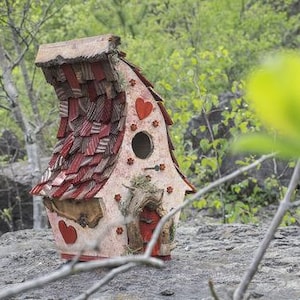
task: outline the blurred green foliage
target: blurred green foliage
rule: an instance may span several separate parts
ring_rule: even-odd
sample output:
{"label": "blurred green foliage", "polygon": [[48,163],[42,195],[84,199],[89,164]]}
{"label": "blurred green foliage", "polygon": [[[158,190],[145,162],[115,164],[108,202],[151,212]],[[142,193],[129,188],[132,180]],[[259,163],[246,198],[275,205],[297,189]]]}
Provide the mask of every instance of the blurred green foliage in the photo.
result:
{"label": "blurred green foliage", "polygon": [[260,67],[251,74],[246,87],[247,96],[252,107],[264,125],[267,131],[241,137],[235,144],[235,149],[241,151],[248,151],[262,153],[276,152],[278,156],[285,158],[300,158],[300,122],[299,118],[300,108],[300,87],[299,83],[300,73],[300,53],[288,51],[274,54],[272,57],[268,57]]}
{"label": "blurred green foliage", "polygon": [[[268,153],[273,152],[278,156],[284,159],[300,159],[300,123],[299,119],[300,109],[300,87],[299,83],[300,73],[300,56],[298,52],[287,51],[283,51],[267,57],[261,65],[255,70],[251,74],[247,82],[246,89],[247,98],[252,108],[261,121],[264,126],[264,130],[258,133],[242,135],[237,139],[233,146],[235,151],[244,152]],[[289,225],[294,224],[299,216],[299,208],[293,215],[290,210],[284,217],[282,225]]]}

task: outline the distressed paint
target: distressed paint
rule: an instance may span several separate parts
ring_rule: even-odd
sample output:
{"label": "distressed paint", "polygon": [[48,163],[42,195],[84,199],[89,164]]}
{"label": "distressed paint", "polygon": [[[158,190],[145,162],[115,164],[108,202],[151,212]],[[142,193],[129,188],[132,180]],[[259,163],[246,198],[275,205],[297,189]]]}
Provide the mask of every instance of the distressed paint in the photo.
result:
{"label": "distressed paint", "polygon": [[[144,245],[144,249],[145,251],[147,245],[150,241],[152,237],[154,231],[161,218],[160,217],[156,211],[152,211],[145,207],[141,213],[139,219],[140,219],[139,224],[142,237]],[[152,250],[152,256],[160,256],[160,248],[161,244],[159,239]]]}
{"label": "distressed paint", "polygon": [[[96,51],[83,58],[77,57],[71,48],[69,53],[62,51],[70,65],[61,67],[52,67],[44,71],[47,81],[54,85],[56,76],[62,81],[54,87],[61,102],[60,109],[61,121],[57,135],[59,140],[54,150],[49,169],[41,182],[31,192],[58,198],[60,201],[98,198],[104,216],[94,228],[83,227],[73,221],[57,215],[47,209],[50,222],[58,248],[64,258],[72,257],[82,251],[81,260],[117,256],[130,252],[124,214],[122,214],[121,207],[131,196],[129,188],[133,177],[141,175],[150,180],[155,187],[163,192],[158,217],[155,222],[163,215],[182,203],[185,193],[194,191],[193,187],[182,174],[178,168],[176,160],[172,152],[173,146],[168,134],[168,126],[173,123],[162,103],[162,98],[153,90],[153,86],[140,72],[138,68],[119,57],[118,63],[110,58],[109,49],[101,38],[101,45],[105,54]],[[132,148],[132,139],[138,132],[145,132],[150,139],[154,149],[149,157],[142,159],[136,156]],[[169,239],[171,222],[178,222],[179,214],[169,223],[151,255],[169,257],[171,247]],[[55,57],[49,54],[50,60],[46,60],[45,54],[40,54],[36,62],[45,68],[57,63]],[[151,237],[152,225],[142,224],[139,229],[146,243]],[[156,213],[147,212],[146,203],[145,207],[141,207],[144,213],[141,217],[157,216]],[[82,53],[88,52],[78,40],[70,43],[78,46]],[[83,39],[82,43],[86,41],[96,47],[92,39]],[[92,64],[79,60],[92,58]],[[71,233],[71,240],[66,239],[66,233]],[[71,153],[73,159],[67,160]],[[96,57],[102,61],[95,61]],[[59,52],[57,47],[54,51]],[[67,45],[63,43],[59,46]]]}
{"label": "distressed paint", "polygon": [[[80,253],[84,256],[107,257],[118,256],[125,253],[125,248],[126,240],[127,236],[125,231],[121,236],[115,233],[116,226],[109,228],[108,224],[107,226],[108,221],[106,218],[102,218],[99,223],[95,229],[87,228],[83,228],[78,224],[65,218],[60,217],[55,213],[53,213],[47,210],[48,217],[50,222],[56,244],[61,254],[78,255],[76,254]],[[62,236],[58,225],[61,220],[63,220],[67,226],[72,226],[76,230],[77,234],[77,239],[75,243],[71,244],[67,244]],[[94,250],[98,248],[100,249],[100,251]]]}

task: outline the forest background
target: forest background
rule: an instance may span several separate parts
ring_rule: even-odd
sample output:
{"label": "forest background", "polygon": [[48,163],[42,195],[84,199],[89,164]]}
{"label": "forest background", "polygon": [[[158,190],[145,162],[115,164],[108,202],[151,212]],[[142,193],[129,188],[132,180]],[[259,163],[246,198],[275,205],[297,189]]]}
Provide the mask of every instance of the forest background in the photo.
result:
{"label": "forest background", "polygon": [[[120,49],[126,53],[129,61],[141,67],[143,72],[154,85],[156,90],[165,100],[165,104],[174,122],[171,128],[171,135],[180,167],[197,188],[223,176],[235,169],[253,162],[257,157],[250,155],[233,156],[230,152],[231,142],[242,133],[262,131],[262,126],[244,99],[244,83],[247,76],[266,54],[283,49],[298,49],[300,41],[300,0],[188,0],[184,2],[177,0],[150,1],[126,0],[99,1],[95,0],[77,1],[63,1],[3,0],[0,5],[0,126],[2,133],[8,130],[17,136],[26,154],[20,159],[29,161],[32,175],[32,184],[39,179],[42,172],[40,159],[50,155],[55,143],[58,118],[58,103],[52,87],[46,83],[42,73],[34,64],[38,46],[42,44],[108,33],[121,36],[122,42]],[[193,207],[197,210],[203,210],[225,223],[236,222],[258,222],[257,217],[262,209],[279,201],[285,191],[295,161],[284,162],[273,159],[272,166],[266,165],[264,169],[259,169],[215,190],[195,201]],[[41,199],[35,197],[34,223],[36,228],[44,227]],[[300,210],[295,208],[288,211],[282,225],[300,223]],[[16,202],[9,202],[6,209],[1,210],[1,217],[10,223],[13,210],[17,207]],[[1,164],[6,165],[13,159],[10,155],[1,155]]]}

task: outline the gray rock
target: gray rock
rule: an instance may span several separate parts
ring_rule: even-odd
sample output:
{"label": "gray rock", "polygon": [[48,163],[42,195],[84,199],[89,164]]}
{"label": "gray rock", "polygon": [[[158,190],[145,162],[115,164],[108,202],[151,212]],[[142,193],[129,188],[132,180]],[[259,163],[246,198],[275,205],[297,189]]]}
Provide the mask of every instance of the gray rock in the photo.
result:
{"label": "gray rock", "polygon": [[[177,246],[172,255],[172,260],[165,263],[165,269],[155,269],[148,267],[137,267],[123,274],[119,275],[90,298],[103,300],[110,299],[156,299],[160,300],[167,299],[181,300],[186,299],[208,300],[212,299],[207,281],[211,280],[220,299],[224,300],[229,299],[251,261],[265,230],[265,226],[247,225],[228,225],[206,224],[199,220],[193,220],[186,223],[181,223],[177,231]],[[280,229],[267,252],[263,261],[248,290],[252,299],[298,300],[300,293],[300,227],[288,227]],[[6,287],[47,274],[61,266],[63,262],[57,254],[50,230],[40,231],[25,230],[4,234],[0,239],[0,288]],[[32,290],[19,295],[15,299],[73,299],[99,280],[107,273],[108,269],[99,269],[86,273],[76,274],[49,284],[40,289]]]}

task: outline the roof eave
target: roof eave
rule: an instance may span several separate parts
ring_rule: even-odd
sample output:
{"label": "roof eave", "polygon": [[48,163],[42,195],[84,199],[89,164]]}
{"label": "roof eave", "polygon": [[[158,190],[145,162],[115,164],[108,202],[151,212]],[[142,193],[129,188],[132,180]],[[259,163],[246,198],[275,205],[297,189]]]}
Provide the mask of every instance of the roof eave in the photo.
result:
{"label": "roof eave", "polygon": [[40,67],[48,67],[56,65],[61,65],[65,63],[73,63],[85,61],[93,62],[94,61],[106,59],[106,55],[116,50],[117,47],[120,43],[120,37],[110,34],[98,36],[76,39],[68,41],[40,45],[38,52],[36,57],[35,64]]}

